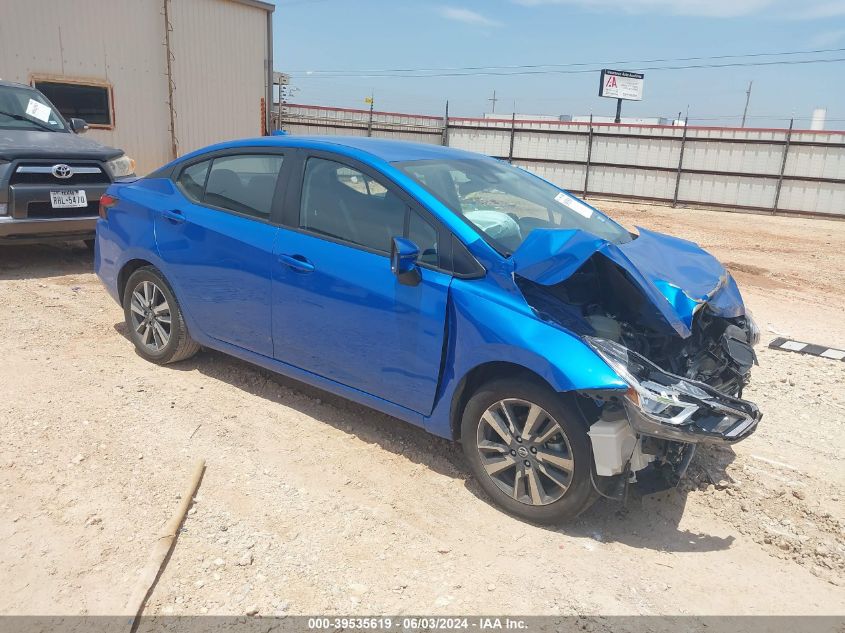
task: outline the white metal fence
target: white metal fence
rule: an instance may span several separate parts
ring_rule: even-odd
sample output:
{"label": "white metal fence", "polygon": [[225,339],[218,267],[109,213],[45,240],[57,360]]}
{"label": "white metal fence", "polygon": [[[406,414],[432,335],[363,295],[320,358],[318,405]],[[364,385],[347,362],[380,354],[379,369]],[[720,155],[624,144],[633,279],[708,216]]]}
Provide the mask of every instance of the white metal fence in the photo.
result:
{"label": "white metal fence", "polygon": [[650,200],[675,204],[826,216],[845,217],[845,131],[629,125],[448,117],[379,112],[308,105],[287,105],[282,113],[281,127],[292,134],[365,135],[447,145],[510,160],[577,194]]}

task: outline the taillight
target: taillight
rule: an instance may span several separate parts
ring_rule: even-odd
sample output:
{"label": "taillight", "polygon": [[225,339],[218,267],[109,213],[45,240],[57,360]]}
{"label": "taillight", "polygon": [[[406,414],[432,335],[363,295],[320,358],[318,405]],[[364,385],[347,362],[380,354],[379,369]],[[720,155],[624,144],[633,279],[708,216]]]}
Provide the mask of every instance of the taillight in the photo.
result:
{"label": "taillight", "polygon": [[102,219],[107,220],[108,218],[108,210],[118,202],[118,199],[108,194],[103,194],[99,201],[99,215]]}

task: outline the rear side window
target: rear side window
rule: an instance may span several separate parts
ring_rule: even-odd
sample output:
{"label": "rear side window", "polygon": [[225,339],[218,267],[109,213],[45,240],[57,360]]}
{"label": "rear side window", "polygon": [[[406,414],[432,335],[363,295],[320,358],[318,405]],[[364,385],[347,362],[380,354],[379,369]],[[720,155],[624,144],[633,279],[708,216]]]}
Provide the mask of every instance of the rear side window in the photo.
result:
{"label": "rear side window", "polygon": [[200,204],[225,209],[241,214],[263,219],[269,219],[277,182],[283,159],[281,155],[246,154],[220,157],[187,166],[178,176],[177,181],[185,195],[190,199]]}
{"label": "rear side window", "polygon": [[269,219],[277,181],[283,160],[282,156],[250,154],[246,155],[219,157],[214,159],[206,182],[204,203],[236,212],[264,219]]}
{"label": "rear side window", "polygon": [[181,173],[177,181],[181,186],[186,196],[195,202],[200,203],[202,202],[206,179],[211,161],[203,161],[203,162],[188,166]]}

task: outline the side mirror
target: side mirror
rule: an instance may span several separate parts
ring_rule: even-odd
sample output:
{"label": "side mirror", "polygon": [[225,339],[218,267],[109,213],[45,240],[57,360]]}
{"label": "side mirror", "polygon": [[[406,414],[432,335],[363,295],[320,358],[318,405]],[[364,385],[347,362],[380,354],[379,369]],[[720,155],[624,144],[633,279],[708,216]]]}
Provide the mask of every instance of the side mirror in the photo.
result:
{"label": "side mirror", "polygon": [[413,242],[407,239],[400,237],[394,237],[392,241],[391,254],[391,269],[394,274],[402,285],[413,286],[419,284],[421,277],[421,272],[417,265],[417,261],[419,254],[419,247]]}
{"label": "side mirror", "polygon": [[80,118],[71,118],[69,121],[69,125],[72,131],[77,134],[81,134],[86,132],[89,130],[89,126],[85,120]]}

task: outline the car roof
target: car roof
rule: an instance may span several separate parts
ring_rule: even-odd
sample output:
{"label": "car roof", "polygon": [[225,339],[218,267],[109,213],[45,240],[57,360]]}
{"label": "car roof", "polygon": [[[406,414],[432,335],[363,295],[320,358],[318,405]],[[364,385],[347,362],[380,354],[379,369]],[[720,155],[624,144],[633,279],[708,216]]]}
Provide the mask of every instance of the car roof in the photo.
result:
{"label": "car roof", "polygon": [[289,147],[326,150],[354,157],[364,154],[389,163],[407,161],[441,159],[475,159],[484,158],[480,154],[443,146],[424,143],[366,137],[322,136],[299,136],[279,135],[225,142],[193,152],[190,156],[198,156],[209,151],[241,147],[267,146],[272,147]]}
{"label": "car roof", "polygon": [[0,86],[5,86],[35,90],[32,86],[11,81],[0,78]]}

